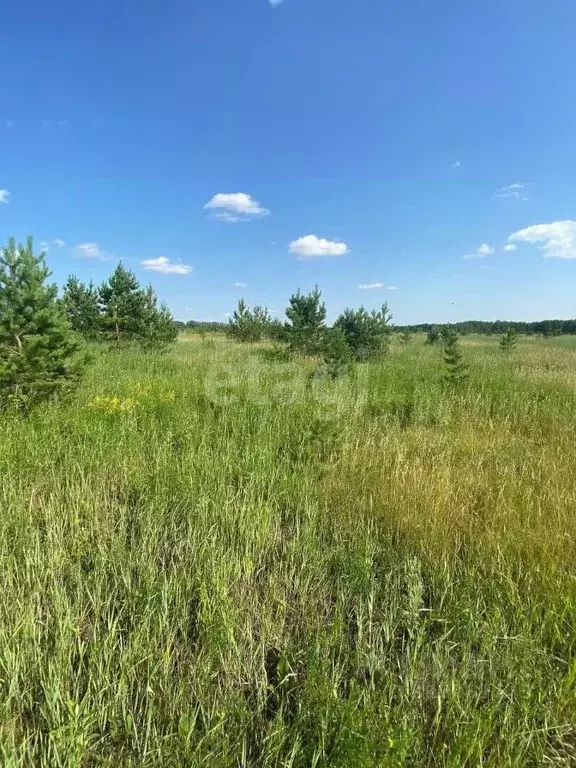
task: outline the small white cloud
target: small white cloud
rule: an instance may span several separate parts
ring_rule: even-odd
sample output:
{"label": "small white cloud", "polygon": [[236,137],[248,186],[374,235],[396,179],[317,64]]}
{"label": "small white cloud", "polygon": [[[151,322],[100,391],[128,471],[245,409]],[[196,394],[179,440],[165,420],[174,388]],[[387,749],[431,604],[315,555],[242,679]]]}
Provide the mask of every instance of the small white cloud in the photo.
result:
{"label": "small white cloud", "polygon": [[234,284],[233,282],[233,287],[238,288],[245,288],[249,287],[249,284],[242,282],[235,282]]}
{"label": "small white cloud", "polygon": [[359,290],[364,290],[364,291],[381,289],[384,288],[384,283],[380,282],[375,282],[377,283],[373,283],[367,284],[368,283],[361,284],[358,286]]}
{"label": "small white cloud", "polygon": [[390,286],[389,285],[388,290],[392,291],[396,291],[398,290],[397,286]]}
{"label": "small white cloud", "polygon": [[462,259],[469,259],[484,258],[495,253],[495,249],[486,243],[482,243],[475,252],[463,255]]}
{"label": "small white cloud", "polygon": [[4,189],[0,189],[0,203],[8,203],[9,201],[10,193],[8,190]]}
{"label": "small white cloud", "polygon": [[349,252],[349,248],[344,242],[332,241],[310,234],[293,241],[289,245],[289,251],[297,256],[299,260],[303,260],[315,258],[343,256]]}
{"label": "small white cloud", "polygon": [[522,242],[535,245],[542,251],[545,258],[572,259],[576,258],[576,221],[570,220],[566,220],[534,225],[521,230],[510,235],[508,239],[510,243]]}
{"label": "small white cloud", "polygon": [[103,261],[114,259],[114,255],[100,248],[97,243],[91,242],[80,244],[71,250],[74,255],[83,258],[97,259]]}
{"label": "small white cloud", "polygon": [[[57,248],[61,248],[65,245],[65,241],[60,238],[56,238],[51,241],[43,241],[38,245],[43,251],[48,251],[52,245]],[[85,244],[83,245],[91,246],[96,244]]]}
{"label": "small white cloud", "polygon": [[269,0],[270,4],[272,7],[276,7],[280,6],[283,2],[283,0]]}
{"label": "small white cloud", "polygon": [[453,163],[452,164],[452,168],[456,169],[457,168],[461,167],[462,164],[460,160],[458,160]]}
{"label": "small white cloud", "polygon": [[58,120],[57,122],[58,126],[66,126],[68,123],[68,121],[66,120]]}
{"label": "small white cloud", "polygon": [[509,252],[513,252],[517,250],[518,246],[512,243],[507,243],[503,248],[504,251]]}
{"label": "small white cloud", "polygon": [[478,249],[478,254],[482,256],[486,256],[491,255],[494,253],[494,248],[490,246],[486,243],[483,243]]}
{"label": "small white cloud", "polygon": [[524,195],[524,190],[527,185],[524,183],[515,182],[509,185],[501,187],[496,193],[496,197],[503,199],[522,201],[526,201],[529,199]]}
{"label": "small white cloud", "polygon": [[227,318],[231,317],[232,312],[226,312],[222,314],[222,317]]}
{"label": "small white cloud", "polygon": [[185,275],[190,274],[194,269],[190,266],[179,262],[175,263],[171,262],[167,257],[163,256],[154,259],[150,259],[141,261],[140,264],[144,269],[157,272],[164,274],[170,274]]}
{"label": "small white cloud", "polygon": [[250,195],[246,193],[217,193],[212,198],[204,207],[205,210],[214,211],[213,217],[219,219],[231,222],[247,221],[256,218],[268,215],[270,211],[264,207]]}

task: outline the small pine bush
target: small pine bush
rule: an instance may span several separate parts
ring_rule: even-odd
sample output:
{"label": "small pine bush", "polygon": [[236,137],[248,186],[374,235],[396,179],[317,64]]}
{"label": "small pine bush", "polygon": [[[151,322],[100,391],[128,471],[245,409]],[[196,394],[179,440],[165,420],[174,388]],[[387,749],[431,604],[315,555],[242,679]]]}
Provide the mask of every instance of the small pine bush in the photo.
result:
{"label": "small pine bush", "polygon": [[446,367],[445,382],[451,386],[460,386],[468,379],[468,371],[461,352],[457,333],[452,329],[446,328],[444,331],[444,355],[443,359]]}
{"label": "small pine bush", "polygon": [[502,335],[499,345],[501,350],[505,353],[509,354],[515,350],[517,342],[517,335],[516,331],[512,328],[508,328],[505,334]]}

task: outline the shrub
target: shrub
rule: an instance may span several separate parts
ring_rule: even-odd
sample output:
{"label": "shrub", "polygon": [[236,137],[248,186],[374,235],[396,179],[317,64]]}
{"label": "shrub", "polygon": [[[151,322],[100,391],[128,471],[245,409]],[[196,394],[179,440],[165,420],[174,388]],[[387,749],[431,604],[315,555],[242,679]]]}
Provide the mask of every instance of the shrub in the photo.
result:
{"label": "shrub", "polygon": [[243,298],[238,301],[238,306],[229,322],[228,332],[231,337],[240,342],[255,342],[260,340],[272,323],[269,311],[266,307],[258,305],[251,309],[247,305]]}
{"label": "shrub", "polygon": [[512,328],[508,328],[505,334],[501,337],[499,345],[502,351],[508,354],[512,352],[515,348],[517,343],[517,335],[516,331]]}
{"label": "shrub", "polygon": [[468,376],[467,366],[464,362],[460,349],[458,335],[453,329],[444,328],[444,362],[447,370],[445,376],[445,382],[452,386],[458,386],[464,383]]}
{"label": "shrub", "polygon": [[368,312],[362,307],[356,310],[347,309],[339,316],[334,324],[334,328],[338,329],[342,332],[354,359],[358,361],[364,360],[387,352],[389,347],[391,314],[386,303],[379,311]]}

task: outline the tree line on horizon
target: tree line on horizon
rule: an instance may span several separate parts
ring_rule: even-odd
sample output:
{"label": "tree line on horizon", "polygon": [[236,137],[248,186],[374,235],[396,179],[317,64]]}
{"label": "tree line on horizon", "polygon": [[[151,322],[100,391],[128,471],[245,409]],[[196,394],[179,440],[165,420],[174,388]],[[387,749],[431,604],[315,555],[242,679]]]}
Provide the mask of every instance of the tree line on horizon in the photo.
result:
{"label": "tree line on horizon", "polygon": [[[393,333],[421,333],[425,334],[434,329],[439,329],[446,325],[450,326],[461,336],[473,334],[502,336],[510,327],[519,335],[540,335],[546,337],[565,335],[576,335],[576,319],[550,319],[552,320],[528,321],[508,321],[500,320],[492,321],[472,320],[443,324],[426,323],[405,325],[394,325],[391,329]],[[201,332],[227,333],[229,328],[229,322],[192,320],[185,321],[174,320],[176,327],[180,330],[189,330]]]}

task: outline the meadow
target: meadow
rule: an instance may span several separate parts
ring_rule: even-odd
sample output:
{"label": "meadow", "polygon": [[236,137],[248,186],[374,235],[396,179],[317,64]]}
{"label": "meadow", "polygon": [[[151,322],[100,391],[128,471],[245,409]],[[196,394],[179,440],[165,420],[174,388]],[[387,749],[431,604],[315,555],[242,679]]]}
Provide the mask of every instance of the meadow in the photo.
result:
{"label": "meadow", "polygon": [[313,378],[314,360],[288,360],[270,344],[238,344],[219,336],[188,334],[166,355],[98,352],[79,391],[66,403],[41,407],[26,418],[13,413],[0,416],[0,761],[2,766],[79,767],[283,766],[297,768],[576,766],[576,337],[521,337],[514,353],[503,354],[495,337],[468,336],[461,343],[471,376],[460,390],[443,385],[442,350],[417,337],[405,348],[395,337],[388,358],[360,365],[339,379]]}

